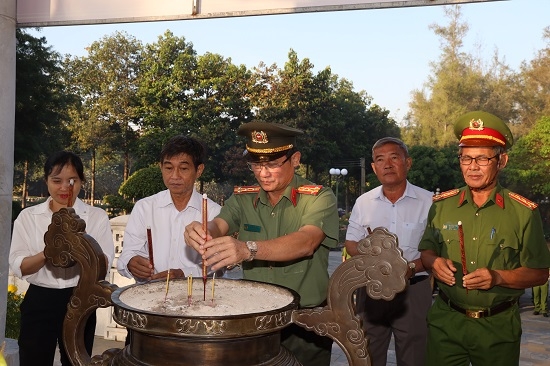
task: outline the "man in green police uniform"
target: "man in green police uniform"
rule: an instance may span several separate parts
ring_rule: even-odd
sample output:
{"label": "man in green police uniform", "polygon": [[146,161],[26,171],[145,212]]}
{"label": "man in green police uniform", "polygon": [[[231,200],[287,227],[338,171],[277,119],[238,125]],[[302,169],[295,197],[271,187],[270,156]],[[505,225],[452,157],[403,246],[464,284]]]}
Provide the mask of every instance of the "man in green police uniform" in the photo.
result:
{"label": "man in green police uniform", "polygon": [[[335,196],[330,189],[315,185],[295,174],[295,168],[299,166],[301,154],[296,147],[296,137],[303,131],[275,123],[252,122],[242,125],[237,133],[246,137],[247,163],[260,186],[236,187],[233,194],[225,203],[219,215],[212,221],[208,222],[208,234],[204,232],[201,224],[197,222],[187,225],[184,235],[187,244],[199,251],[206,263],[213,271],[242,262],[244,278],[285,286],[299,292],[301,307],[315,307],[325,303],[328,286],[328,262],[329,250],[337,245],[338,231],[338,218]],[[295,325],[291,325],[282,331],[282,344],[293,353],[302,364],[316,366],[330,364],[332,340],[301,328]],[[238,232],[238,239],[227,235]]]}
{"label": "man in green police uniform", "polygon": [[429,333],[426,366],[479,365],[518,365],[520,352],[521,322],[518,306],[518,299],[526,288],[545,283],[550,265],[550,254],[544,240],[541,217],[536,204],[502,187],[497,181],[498,173],[506,166],[508,159],[506,151],[513,143],[513,137],[507,125],[499,118],[486,112],[476,111],[462,116],[455,124],[455,133],[459,141],[459,162],[466,186],[435,196],[428,218],[428,225],[419,246],[424,267],[432,270],[441,291],[428,314]]}

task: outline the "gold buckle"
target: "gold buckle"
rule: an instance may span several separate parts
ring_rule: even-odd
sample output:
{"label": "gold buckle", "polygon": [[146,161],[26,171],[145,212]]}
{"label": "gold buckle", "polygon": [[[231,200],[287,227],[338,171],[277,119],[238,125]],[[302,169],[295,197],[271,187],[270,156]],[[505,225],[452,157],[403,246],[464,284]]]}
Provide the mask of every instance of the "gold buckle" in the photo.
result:
{"label": "gold buckle", "polygon": [[484,311],[482,310],[476,310],[478,311],[470,310],[466,310],[466,316],[470,318],[478,319],[483,317]]}

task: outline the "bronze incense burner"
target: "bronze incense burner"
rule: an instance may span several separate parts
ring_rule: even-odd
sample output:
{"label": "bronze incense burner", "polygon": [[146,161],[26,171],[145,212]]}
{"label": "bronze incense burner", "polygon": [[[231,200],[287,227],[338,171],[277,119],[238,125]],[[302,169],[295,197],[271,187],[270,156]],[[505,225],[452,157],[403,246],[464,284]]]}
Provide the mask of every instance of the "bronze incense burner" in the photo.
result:
{"label": "bronze incense burner", "polygon": [[[299,365],[295,357],[280,344],[280,330],[292,323],[332,339],[343,349],[350,365],[370,365],[366,339],[360,325],[360,319],[354,314],[353,293],[358,288],[365,285],[370,298],[390,300],[406,288],[407,261],[403,258],[395,236],[383,228],[378,228],[370,235],[359,243],[360,254],[342,263],[330,278],[326,306],[310,309],[298,309],[299,297],[293,290],[265,283],[253,283],[267,291],[288,292],[290,299],[287,304],[275,309],[246,314],[217,316],[194,316],[170,315],[152,311],[136,309],[121,301],[121,295],[130,288],[144,285],[134,285],[120,288],[104,280],[107,268],[102,251],[95,239],[85,233],[85,222],[77,216],[71,207],[55,213],[45,236],[45,255],[55,266],[66,267],[78,264],[81,269],[81,277],[69,304],[64,324],[64,340],[67,351],[73,365],[234,365]],[[130,344],[123,349],[110,349],[99,355],[91,357],[85,351],[83,335],[87,318],[97,307],[114,307],[113,317],[115,321],[129,329]],[[225,281],[246,281],[215,279],[220,285]]]}

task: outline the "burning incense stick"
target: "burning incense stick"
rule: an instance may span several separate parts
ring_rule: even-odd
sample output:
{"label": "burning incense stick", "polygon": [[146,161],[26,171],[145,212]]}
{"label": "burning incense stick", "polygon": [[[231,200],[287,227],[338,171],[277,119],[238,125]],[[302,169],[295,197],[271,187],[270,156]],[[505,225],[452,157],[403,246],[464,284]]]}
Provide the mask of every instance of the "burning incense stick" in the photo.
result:
{"label": "burning incense stick", "polygon": [[[207,195],[203,193],[202,206],[202,223],[203,229],[206,234],[207,230],[207,224],[208,220],[207,209]],[[205,263],[203,259],[202,269],[203,285],[203,301],[207,300],[206,299],[206,292],[207,272],[207,268]]]}
{"label": "burning incense stick", "polygon": [[[458,231],[460,250],[461,257],[462,271],[463,275],[465,275],[468,273],[466,265],[465,249],[464,244],[464,235],[462,223],[461,221],[458,221]],[[465,292],[468,292],[467,288]]]}
{"label": "burning incense stick", "polygon": [[148,226],[147,229],[147,236],[148,246],[149,258],[149,262],[153,269],[154,269],[153,247],[152,239],[152,235],[150,226]]}
{"label": "burning incense stick", "polygon": [[166,302],[169,289],[170,270],[169,268],[167,275],[166,288],[165,297],[164,301]]}
{"label": "burning incense stick", "polygon": [[212,283],[212,306],[214,303],[214,299],[215,283],[215,273],[213,274]]}
{"label": "burning incense stick", "polygon": [[193,283],[193,279],[192,275],[188,275],[187,279],[188,281],[188,304],[191,305],[192,301],[192,293]]}
{"label": "burning incense stick", "polygon": [[74,181],[75,183],[74,179],[71,178],[69,181],[69,189],[67,207],[72,207],[73,205],[73,197]]}

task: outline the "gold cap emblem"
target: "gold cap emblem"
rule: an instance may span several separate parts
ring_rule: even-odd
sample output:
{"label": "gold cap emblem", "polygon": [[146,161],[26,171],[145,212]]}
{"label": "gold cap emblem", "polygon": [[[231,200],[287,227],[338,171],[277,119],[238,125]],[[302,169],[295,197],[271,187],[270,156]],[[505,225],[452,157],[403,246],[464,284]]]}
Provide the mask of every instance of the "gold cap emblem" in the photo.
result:
{"label": "gold cap emblem", "polygon": [[481,119],[476,119],[478,120],[472,119],[469,124],[470,126],[469,128],[472,130],[476,130],[480,131],[484,129],[483,122]]}
{"label": "gold cap emblem", "polygon": [[251,136],[252,142],[256,143],[265,144],[269,142],[268,139],[267,134],[263,131],[254,131],[256,130],[252,131]]}

